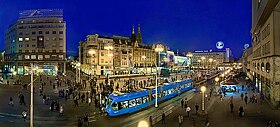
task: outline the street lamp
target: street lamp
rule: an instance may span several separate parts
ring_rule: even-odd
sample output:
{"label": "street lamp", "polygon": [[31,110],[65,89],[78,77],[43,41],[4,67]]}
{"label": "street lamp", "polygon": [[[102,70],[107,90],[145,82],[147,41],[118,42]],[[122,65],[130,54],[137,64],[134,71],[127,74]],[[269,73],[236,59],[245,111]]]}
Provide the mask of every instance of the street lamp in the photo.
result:
{"label": "street lamp", "polygon": [[92,67],[92,59],[94,56],[96,52],[93,50],[89,50],[88,52],[91,57],[89,58],[91,58],[90,63],[90,71],[91,69],[90,78],[92,79],[93,68]]}
{"label": "street lamp", "polygon": [[146,56],[144,55],[142,55],[142,59],[144,59],[144,63],[145,75],[147,73],[146,64]]}
{"label": "street lamp", "polygon": [[206,89],[206,88],[207,87],[203,86],[200,88],[202,92],[202,111],[203,115],[205,112],[205,107],[204,96]]}
{"label": "street lamp", "polygon": [[[154,92],[156,92],[155,107],[158,107],[158,99],[157,101],[158,97],[158,91],[157,86],[158,88],[158,81],[159,83],[158,79],[158,75],[157,77],[158,73],[158,69],[157,69],[159,66],[160,68],[160,51],[161,53],[164,49],[162,45],[160,44],[158,44],[155,49],[156,52],[158,52],[158,64],[159,64],[157,68],[157,64],[156,65],[156,91]],[[160,78],[160,75],[159,76]]]}
{"label": "street lamp", "polygon": [[149,127],[148,123],[145,121],[141,121],[139,122],[137,127]]}

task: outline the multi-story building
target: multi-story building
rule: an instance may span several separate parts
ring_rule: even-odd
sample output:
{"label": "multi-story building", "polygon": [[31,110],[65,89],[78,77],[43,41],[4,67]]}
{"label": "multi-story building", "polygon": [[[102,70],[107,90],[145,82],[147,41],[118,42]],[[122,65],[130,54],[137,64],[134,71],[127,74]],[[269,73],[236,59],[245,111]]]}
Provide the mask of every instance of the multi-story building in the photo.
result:
{"label": "multi-story building", "polygon": [[150,72],[153,70],[148,68],[152,68],[152,66],[155,66],[156,59],[155,52],[153,46],[142,45],[142,39],[140,31],[140,25],[138,28],[138,32],[137,37],[134,32],[134,26],[133,28],[131,38],[121,36],[103,37],[96,34],[94,35],[88,35],[86,41],[82,42],[82,40],[79,45],[79,59],[81,66],[82,71],[88,74],[104,75],[108,74],[123,74],[134,73],[135,71],[139,72],[139,70],[143,72]]}
{"label": "multi-story building", "polygon": [[257,88],[257,90],[263,94],[271,104],[275,105],[279,105],[280,101],[280,37],[280,4],[279,0],[252,0],[252,26],[251,33],[253,40],[252,45],[253,49],[253,53],[251,61],[250,72],[253,78],[252,80]]}
{"label": "multi-story building", "polygon": [[156,60],[156,58],[155,45],[144,45],[142,42],[142,38],[140,29],[140,25],[138,25],[138,32],[136,37],[134,30],[134,26],[133,28],[131,37],[131,41],[133,45],[133,64],[135,68],[137,68],[143,72],[148,73],[152,73],[152,68],[155,66],[157,58]]}
{"label": "multi-story building", "polygon": [[81,41],[79,44],[79,61],[81,64],[81,70],[87,74],[94,75],[105,75],[113,71],[113,48],[114,42],[112,38],[99,36],[100,35],[94,34],[96,35],[88,35],[86,41],[84,42]]}
{"label": "multi-story building", "polygon": [[234,61],[232,53],[230,49],[228,48],[227,47],[225,51],[221,51],[203,50],[195,51],[191,53],[190,51],[187,55],[189,57],[190,57],[192,67],[197,68],[215,68],[217,67],[223,63],[230,63]]}
{"label": "multi-story building", "polygon": [[21,11],[19,15],[19,19],[13,24],[9,27],[5,34],[5,63],[11,69],[16,71],[17,74],[27,74],[29,73],[31,63],[33,63],[36,68],[36,73],[51,75],[55,75],[60,72],[60,73],[64,73],[66,68],[65,57],[66,59],[66,23],[63,19],[63,11],[58,9],[40,9],[36,10],[29,10]]}

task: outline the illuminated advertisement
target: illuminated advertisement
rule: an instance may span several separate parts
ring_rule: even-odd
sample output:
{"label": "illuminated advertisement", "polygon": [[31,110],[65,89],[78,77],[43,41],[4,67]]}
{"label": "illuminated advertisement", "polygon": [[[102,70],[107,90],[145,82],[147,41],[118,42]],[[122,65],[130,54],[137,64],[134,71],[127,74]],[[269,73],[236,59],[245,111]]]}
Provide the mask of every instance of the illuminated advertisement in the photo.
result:
{"label": "illuminated advertisement", "polygon": [[188,58],[186,57],[180,56],[176,56],[174,57],[175,59],[175,66],[186,66],[190,64]]}

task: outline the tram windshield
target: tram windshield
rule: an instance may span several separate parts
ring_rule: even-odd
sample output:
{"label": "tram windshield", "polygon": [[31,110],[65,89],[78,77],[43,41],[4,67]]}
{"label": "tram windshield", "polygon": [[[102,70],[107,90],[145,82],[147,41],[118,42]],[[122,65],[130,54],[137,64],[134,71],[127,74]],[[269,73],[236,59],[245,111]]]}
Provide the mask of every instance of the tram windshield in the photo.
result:
{"label": "tram windshield", "polygon": [[112,99],[110,98],[109,97],[106,105],[106,108],[110,107],[111,103],[112,103]]}

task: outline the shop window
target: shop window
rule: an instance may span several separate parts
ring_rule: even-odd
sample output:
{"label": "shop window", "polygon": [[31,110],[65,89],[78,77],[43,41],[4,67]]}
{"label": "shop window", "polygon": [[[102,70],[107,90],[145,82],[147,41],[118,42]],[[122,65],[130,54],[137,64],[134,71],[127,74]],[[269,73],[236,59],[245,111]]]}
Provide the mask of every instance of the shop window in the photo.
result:
{"label": "shop window", "polygon": [[30,59],[30,56],[29,55],[25,55],[25,59]]}
{"label": "shop window", "polygon": [[31,59],[36,59],[36,55],[31,55]]}

